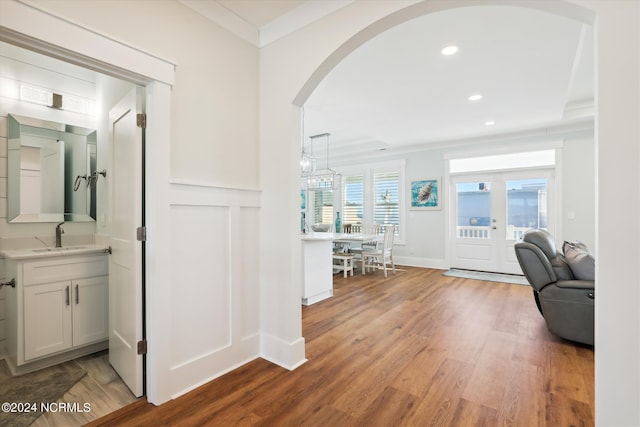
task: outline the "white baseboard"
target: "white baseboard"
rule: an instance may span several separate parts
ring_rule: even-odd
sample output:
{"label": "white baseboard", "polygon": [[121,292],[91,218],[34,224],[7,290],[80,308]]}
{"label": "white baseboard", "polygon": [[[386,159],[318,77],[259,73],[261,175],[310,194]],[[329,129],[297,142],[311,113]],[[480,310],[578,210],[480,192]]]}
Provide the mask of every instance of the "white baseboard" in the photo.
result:
{"label": "white baseboard", "polygon": [[446,259],[432,259],[426,258],[416,257],[394,256],[394,261],[396,265],[403,265],[415,267],[427,268],[447,270],[449,269]]}
{"label": "white baseboard", "polygon": [[307,360],[305,357],[305,339],[302,337],[292,342],[288,342],[274,336],[261,332],[261,357],[288,370],[293,370],[305,363]]}

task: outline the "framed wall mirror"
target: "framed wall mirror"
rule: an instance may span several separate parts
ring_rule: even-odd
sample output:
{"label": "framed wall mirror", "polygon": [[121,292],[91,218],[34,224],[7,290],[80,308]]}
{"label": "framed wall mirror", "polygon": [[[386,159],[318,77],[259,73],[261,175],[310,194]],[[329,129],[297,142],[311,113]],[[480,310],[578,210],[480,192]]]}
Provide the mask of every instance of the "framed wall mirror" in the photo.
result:
{"label": "framed wall mirror", "polygon": [[96,183],[99,175],[106,175],[105,171],[100,172],[96,171],[97,159],[97,141],[96,130],[49,121],[9,114],[8,121],[8,217],[9,223],[89,221],[96,221]]}

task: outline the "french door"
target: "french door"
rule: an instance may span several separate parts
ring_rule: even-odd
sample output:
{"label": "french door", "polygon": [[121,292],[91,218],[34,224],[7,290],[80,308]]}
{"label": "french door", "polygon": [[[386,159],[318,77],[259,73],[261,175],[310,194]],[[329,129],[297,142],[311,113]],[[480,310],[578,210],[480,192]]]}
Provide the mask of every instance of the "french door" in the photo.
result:
{"label": "french door", "polygon": [[460,175],[451,176],[450,188],[453,207],[451,211],[450,258],[450,267],[465,269],[515,274],[522,274],[513,246],[526,230],[532,228],[547,228],[553,233],[554,203],[554,175],[551,169],[532,170]]}

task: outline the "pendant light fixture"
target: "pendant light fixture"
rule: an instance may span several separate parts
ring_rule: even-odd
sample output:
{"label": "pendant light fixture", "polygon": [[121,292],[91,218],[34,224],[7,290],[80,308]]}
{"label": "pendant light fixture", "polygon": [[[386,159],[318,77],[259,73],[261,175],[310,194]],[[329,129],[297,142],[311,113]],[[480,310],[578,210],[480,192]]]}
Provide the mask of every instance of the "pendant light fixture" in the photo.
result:
{"label": "pendant light fixture", "polygon": [[309,153],[305,150],[304,139],[304,108],[303,106],[301,117],[301,160],[300,158],[301,175],[303,178],[309,175],[315,171],[316,165],[316,159],[313,155],[313,145],[311,144],[310,148],[311,152]]}
{"label": "pendant light fixture", "polygon": [[316,140],[321,139],[325,139],[327,151],[326,156],[326,169],[314,170],[305,175],[303,173],[303,184],[306,188],[306,190],[313,191],[324,191],[337,189],[339,178],[340,175],[334,170],[329,168],[329,141],[330,133],[324,133],[316,135],[310,136],[311,144],[311,153],[313,153],[313,146]]}

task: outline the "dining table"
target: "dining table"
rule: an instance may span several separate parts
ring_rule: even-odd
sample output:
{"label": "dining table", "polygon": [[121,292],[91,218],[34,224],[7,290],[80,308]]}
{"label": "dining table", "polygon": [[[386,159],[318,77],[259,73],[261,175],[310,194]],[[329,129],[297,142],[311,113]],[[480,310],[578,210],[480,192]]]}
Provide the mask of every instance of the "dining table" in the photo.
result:
{"label": "dining table", "polygon": [[302,251],[302,305],[310,305],[333,296],[333,256],[334,244],[361,244],[366,242],[381,241],[383,234],[359,233],[311,232],[301,235]]}

